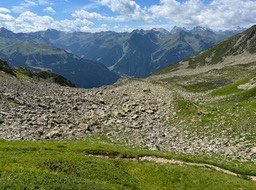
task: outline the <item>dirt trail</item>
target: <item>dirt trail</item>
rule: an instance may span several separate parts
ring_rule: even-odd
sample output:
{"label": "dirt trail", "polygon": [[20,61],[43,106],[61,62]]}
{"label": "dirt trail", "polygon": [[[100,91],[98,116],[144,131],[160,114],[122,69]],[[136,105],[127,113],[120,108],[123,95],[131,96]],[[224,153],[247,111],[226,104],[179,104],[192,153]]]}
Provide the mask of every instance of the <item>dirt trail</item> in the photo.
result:
{"label": "dirt trail", "polygon": [[[239,177],[241,177],[241,175],[230,171],[219,167],[217,166],[212,165],[203,163],[199,163],[187,162],[179,160],[171,160],[163,158],[154,157],[150,156],[144,156],[146,157],[141,157],[140,160],[145,161],[151,161],[157,163],[172,164],[176,164],[189,166],[204,167],[210,168],[224,173],[227,174]],[[253,181],[256,181],[256,176],[250,176],[246,175],[245,177]]]}
{"label": "dirt trail", "polygon": [[118,159],[122,159],[134,161],[148,161],[156,163],[165,164],[172,164],[189,166],[196,167],[204,167],[212,169],[217,171],[222,172],[226,174],[238,177],[251,180],[252,181],[256,181],[256,176],[244,175],[239,174],[228,170],[226,169],[220,168],[220,167],[209,164],[201,163],[188,162],[180,160],[168,159],[160,157],[149,156],[145,156],[137,158],[126,158],[118,156],[116,157],[105,155],[93,155],[91,154],[87,156],[90,156],[100,158],[110,159],[111,158]]}

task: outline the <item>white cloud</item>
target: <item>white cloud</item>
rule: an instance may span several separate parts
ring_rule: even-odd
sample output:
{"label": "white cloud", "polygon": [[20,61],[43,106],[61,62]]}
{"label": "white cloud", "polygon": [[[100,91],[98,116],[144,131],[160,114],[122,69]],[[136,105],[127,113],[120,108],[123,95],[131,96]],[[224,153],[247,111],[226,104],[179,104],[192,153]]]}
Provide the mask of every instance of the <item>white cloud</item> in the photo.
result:
{"label": "white cloud", "polygon": [[93,27],[95,28],[88,27],[84,26],[86,27],[82,27],[80,31],[83,32],[90,32],[94,33],[104,31],[109,31],[108,25],[107,24],[103,24],[99,27]]}
{"label": "white cloud", "polygon": [[[169,29],[174,25],[190,27],[197,25],[206,26],[215,29],[227,29],[235,26],[248,27],[255,23],[256,13],[256,0],[231,0],[227,1],[223,0],[212,0],[209,4],[204,4],[202,0],[186,0],[182,1],[174,0],[160,0],[159,3],[151,6],[142,8],[135,0],[95,0],[94,3],[88,3],[88,6],[81,7],[84,9],[74,11],[71,15],[71,19],[55,20],[53,16],[40,16],[32,12],[33,8],[37,8],[34,10],[42,9],[48,15],[56,13],[52,2],[57,3],[56,1],[44,0],[22,0],[17,6],[13,6],[11,10],[0,7],[0,25],[16,32],[28,32],[32,31],[45,30],[49,28],[66,31],[106,31],[111,25],[115,31],[127,31],[139,28],[148,29],[156,27],[163,27]],[[20,15],[14,18],[11,12],[20,13]],[[104,20],[108,25],[99,26]],[[89,9],[96,10],[96,12],[90,12]],[[121,24],[128,24],[129,26],[125,27]],[[109,10],[103,13],[102,12],[108,8]],[[133,23],[130,25],[131,21],[139,23]],[[59,3],[65,0],[58,0]],[[110,9],[114,14],[109,13]],[[113,25],[114,21],[115,28]]]}
{"label": "white cloud", "polygon": [[21,13],[27,11],[28,9],[22,6],[13,6],[11,10],[16,13]]}
{"label": "white cloud", "polygon": [[54,3],[52,3],[48,0],[38,0],[39,5],[43,6],[48,5],[54,5]]}
{"label": "white cloud", "polygon": [[93,19],[104,20],[102,19],[107,20],[111,18],[103,16],[101,14],[94,12],[90,12],[83,10],[78,10],[73,13],[71,15],[74,17],[82,19]]}
{"label": "white cloud", "polygon": [[256,14],[256,2],[253,0],[231,0],[227,1],[219,0],[214,0],[208,5],[203,4],[201,0],[188,0],[182,3],[181,3],[176,0],[161,0],[159,5],[154,5],[148,8],[148,10],[151,14],[154,19],[160,18],[164,18],[174,24],[188,26],[200,25],[204,25],[213,28],[229,28],[238,25],[247,27],[251,25],[255,22]]}
{"label": "white cloud", "polygon": [[39,16],[36,14],[29,11],[27,11],[23,13],[19,15],[20,16],[16,18],[15,23],[16,27],[16,31],[23,32],[34,31],[45,30],[50,26],[54,23],[54,19],[49,16]]}
{"label": "white cloud", "polygon": [[28,11],[26,11],[15,18],[7,14],[4,14],[0,13],[0,26],[6,28],[15,32],[28,32],[43,31],[49,29],[49,28],[64,31],[81,31],[82,28],[85,27],[93,26],[93,23],[85,19],[81,19],[77,18],[72,20],[68,20],[68,19],[58,21],[49,16],[40,16],[32,12]]}
{"label": "white cloud", "polygon": [[11,15],[5,14],[0,13],[0,22],[10,22],[15,20]]}
{"label": "white cloud", "polygon": [[30,10],[31,7],[34,7],[39,5],[35,2],[31,0],[25,0],[17,6],[13,6],[11,10],[16,13],[22,13],[27,11]]}
{"label": "white cloud", "polygon": [[10,13],[11,11],[9,9],[0,7],[0,13]]}
{"label": "white cloud", "polygon": [[116,25],[113,27],[116,32],[131,32],[136,29],[138,28],[134,27],[136,28],[133,28],[127,25],[123,25],[117,24],[119,25]]}
{"label": "white cloud", "polygon": [[23,4],[22,2],[21,5],[21,6],[26,7],[30,7],[39,5],[37,3],[31,0],[24,0]]}
{"label": "white cloud", "polygon": [[51,26],[47,28],[51,28],[63,31],[81,31],[83,27],[93,26],[94,24],[91,22],[85,19],[77,19],[73,20],[67,20],[55,21],[55,22],[51,24]]}
{"label": "white cloud", "polygon": [[106,6],[109,8],[114,12],[116,12],[120,14],[120,16],[118,16],[116,20],[121,21],[145,21],[149,19],[149,16],[148,16],[146,11],[142,9],[141,8],[135,1],[131,0],[100,0],[99,3],[104,6]]}
{"label": "white cloud", "polygon": [[51,7],[47,7],[43,10],[46,12],[51,14],[55,14],[57,12]]}
{"label": "white cloud", "polygon": [[87,10],[95,9],[98,8],[98,4],[96,3],[90,3],[86,4],[86,5],[82,7],[82,9]]}

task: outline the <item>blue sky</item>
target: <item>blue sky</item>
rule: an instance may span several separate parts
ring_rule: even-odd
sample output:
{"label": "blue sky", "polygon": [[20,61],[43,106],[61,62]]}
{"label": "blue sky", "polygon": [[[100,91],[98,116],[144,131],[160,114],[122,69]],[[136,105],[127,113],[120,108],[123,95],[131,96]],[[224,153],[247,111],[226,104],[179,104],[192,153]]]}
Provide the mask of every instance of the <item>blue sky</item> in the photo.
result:
{"label": "blue sky", "polygon": [[4,27],[15,32],[30,32],[44,30],[51,28],[66,31],[79,31],[94,32],[110,30],[121,32],[137,29],[165,28],[170,31],[175,25],[190,28],[198,25],[207,27],[218,30],[221,29],[230,29],[238,26],[243,27],[250,27],[256,20],[256,0],[2,0],[0,3],[0,27]]}

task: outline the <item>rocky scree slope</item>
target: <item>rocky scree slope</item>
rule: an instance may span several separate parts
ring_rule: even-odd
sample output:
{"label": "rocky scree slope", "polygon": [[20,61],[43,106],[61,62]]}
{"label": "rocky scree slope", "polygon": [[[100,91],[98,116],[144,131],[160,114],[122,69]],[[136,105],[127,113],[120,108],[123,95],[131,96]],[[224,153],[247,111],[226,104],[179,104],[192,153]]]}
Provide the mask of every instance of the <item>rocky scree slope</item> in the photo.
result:
{"label": "rocky scree slope", "polygon": [[209,138],[206,136],[202,136],[180,127],[173,122],[175,110],[173,91],[161,85],[156,84],[143,80],[122,80],[113,86],[107,86],[103,88],[89,90],[64,87],[54,84],[19,80],[15,78],[0,78],[0,139],[13,140],[80,139],[96,135],[102,135],[114,142],[122,142],[130,145],[134,145],[154,150],[158,149],[180,153],[194,153],[215,154],[243,160],[251,160],[255,159],[255,153],[253,148],[253,144],[238,141],[226,138]]}

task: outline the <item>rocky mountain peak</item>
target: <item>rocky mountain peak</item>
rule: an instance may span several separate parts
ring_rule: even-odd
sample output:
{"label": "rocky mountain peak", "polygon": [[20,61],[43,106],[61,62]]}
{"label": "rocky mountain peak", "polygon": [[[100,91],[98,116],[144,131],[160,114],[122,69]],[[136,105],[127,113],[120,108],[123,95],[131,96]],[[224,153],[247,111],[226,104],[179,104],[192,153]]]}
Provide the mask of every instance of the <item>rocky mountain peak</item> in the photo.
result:
{"label": "rocky mountain peak", "polygon": [[158,32],[159,32],[163,34],[167,34],[171,33],[167,30],[163,28],[154,28],[149,31]]}
{"label": "rocky mountain peak", "polygon": [[209,28],[201,26],[197,26],[195,27],[190,31],[192,34],[196,34],[204,36],[216,36],[216,33],[212,30]]}
{"label": "rocky mountain peak", "polygon": [[193,32],[210,32],[208,31],[213,32],[213,30],[209,28],[201,26],[197,26],[195,27],[190,31]]}
{"label": "rocky mountain peak", "polygon": [[15,34],[11,31],[3,27],[1,27],[0,30],[0,37],[10,37],[14,35]]}
{"label": "rocky mountain peak", "polygon": [[182,27],[174,26],[171,31],[171,34],[174,34],[179,33],[185,31],[186,33],[187,29],[184,27]]}
{"label": "rocky mountain peak", "polygon": [[234,31],[243,31],[247,29],[239,26],[235,26],[233,27],[229,30]]}
{"label": "rocky mountain peak", "polygon": [[[244,51],[249,51],[251,53],[256,53],[256,24],[249,29],[239,35],[238,36],[239,40],[236,41],[238,42],[234,45],[234,49],[239,52],[241,52],[241,48]],[[237,36],[236,38],[233,39],[237,39]]]}
{"label": "rocky mountain peak", "polygon": [[61,34],[61,32],[57,30],[53,29],[49,29],[47,30],[43,32],[42,32],[45,39],[48,39],[46,40],[50,39],[54,40],[59,38]]}

